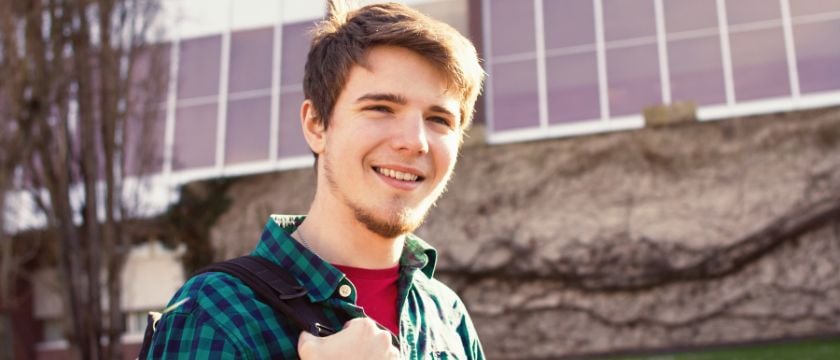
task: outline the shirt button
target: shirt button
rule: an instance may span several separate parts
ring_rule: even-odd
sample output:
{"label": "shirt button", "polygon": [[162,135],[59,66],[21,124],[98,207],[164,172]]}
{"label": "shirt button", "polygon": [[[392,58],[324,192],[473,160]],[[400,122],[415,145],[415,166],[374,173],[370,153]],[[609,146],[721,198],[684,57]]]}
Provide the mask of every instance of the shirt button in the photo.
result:
{"label": "shirt button", "polygon": [[340,296],[345,297],[349,297],[352,292],[350,285],[344,284],[339,287],[339,292]]}

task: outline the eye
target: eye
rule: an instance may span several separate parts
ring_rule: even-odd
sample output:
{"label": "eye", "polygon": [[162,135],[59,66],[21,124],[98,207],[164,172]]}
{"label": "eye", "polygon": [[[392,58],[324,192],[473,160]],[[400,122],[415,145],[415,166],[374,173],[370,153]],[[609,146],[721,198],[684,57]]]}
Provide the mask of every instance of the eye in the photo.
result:
{"label": "eye", "polygon": [[432,116],[427,118],[427,120],[437,123],[438,123],[447,127],[451,128],[452,126],[451,120],[445,117],[437,116]]}
{"label": "eye", "polygon": [[363,110],[368,111],[380,112],[385,113],[393,113],[393,111],[390,107],[383,105],[373,105],[363,108]]}

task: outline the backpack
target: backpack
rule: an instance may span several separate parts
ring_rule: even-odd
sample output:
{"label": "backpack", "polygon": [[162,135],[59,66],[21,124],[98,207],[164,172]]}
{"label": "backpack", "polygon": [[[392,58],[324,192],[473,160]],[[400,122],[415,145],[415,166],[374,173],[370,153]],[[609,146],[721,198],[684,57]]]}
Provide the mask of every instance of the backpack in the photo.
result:
{"label": "backpack", "polygon": [[[316,336],[329,336],[337,331],[327,326],[327,319],[322,307],[309,301],[306,296],[307,290],[299,284],[288,270],[262,257],[250,255],[212,264],[198,271],[195,275],[210,272],[223,272],[240,279],[244,284],[253,290],[259,300],[271,306],[274,310],[278,317],[286,318],[299,329],[307,331]],[[147,359],[157,322],[163,314],[151,311],[147,317],[147,325],[138,359]]]}

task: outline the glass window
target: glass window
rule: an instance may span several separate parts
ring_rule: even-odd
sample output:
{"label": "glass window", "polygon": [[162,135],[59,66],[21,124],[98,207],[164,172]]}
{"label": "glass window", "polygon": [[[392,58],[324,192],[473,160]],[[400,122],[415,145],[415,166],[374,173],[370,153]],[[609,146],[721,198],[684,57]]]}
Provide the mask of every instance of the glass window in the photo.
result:
{"label": "glass window", "polygon": [[506,130],[539,126],[539,114],[536,64],[535,60],[523,61],[493,65],[492,72],[493,100],[492,104],[493,118],[493,130]]}
{"label": "glass window", "polygon": [[492,0],[490,4],[491,42],[492,55],[496,56],[535,52],[536,48],[534,14],[533,2],[516,0]]}
{"label": "glass window", "polygon": [[595,44],[594,8],[592,0],[546,0],[543,5],[544,13],[544,21],[546,49],[553,49],[580,45]]}
{"label": "glass window", "polygon": [[230,164],[268,159],[269,155],[270,127],[270,112],[271,105],[269,96],[253,98],[229,100],[227,110],[227,123],[225,133],[226,138],[225,153],[225,164]]}
{"label": "glass window", "polygon": [[654,4],[654,0],[603,0],[604,24],[604,35],[606,41],[610,41],[652,36],[656,36],[656,26]]}
{"label": "glass window", "polygon": [[167,96],[171,45],[169,44],[152,45],[145,48],[136,54],[135,60],[131,72],[131,82],[134,93],[141,95],[134,98],[135,104],[140,106],[144,106],[165,101]]}
{"label": "glass window", "polygon": [[790,95],[789,75],[787,65],[782,29],[778,27],[769,29],[732,33],[730,39],[735,95],[736,101],[752,100],[771,97],[786,96]]}
{"label": "glass window", "polygon": [[730,25],[742,24],[746,23],[780,19],[781,15],[780,2],[775,0],[771,1],[765,0],[730,0],[726,2],[727,20]]}
{"label": "glass window", "polygon": [[833,90],[840,90],[840,45],[837,45],[837,39],[840,39],[840,20],[833,20],[824,22],[804,24],[798,24],[794,26],[794,40],[798,62],[798,72],[800,83],[800,89],[803,93]]}
{"label": "glass window", "polygon": [[667,0],[663,2],[666,27],[667,33],[672,33],[712,28],[717,30],[718,26],[716,4],[716,0]]}
{"label": "glass window", "polygon": [[596,55],[593,51],[579,54],[565,55],[548,58],[546,62],[549,117],[549,123],[559,123],[586,120],[600,119],[600,106]]}
{"label": "glass window", "polygon": [[673,101],[692,101],[699,105],[721,104],[725,102],[725,88],[719,36],[706,37],[672,41],[668,41],[668,56],[670,75],[671,97]]}
{"label": "glass window", "polygon": [[840,12],[840,1],[836,0],[790,0],[791,14],[793,16],[809,15],[833,12]]}
{"label": "glass window", "polygon": [[65,340],[64,333],[64,327],[61,319],[42,319],[42,325],[41,342],[53,342]]}
{"label": "glass window", "polygon": [[230,61],[229,88],[230,93],[241,91],[267,89],[271,87],[273,37],[273,28],[263,28],[261,29],[235,32],[231,34]]}
{"label": "glass window", "polygon": [[211,166],[215,165],[217,110],[217,103],[199,105],[178,108],[176,112],[172,169],[177,170]]}
{"label": "glass window", "polygon": [[279,129],[278,153],[279,157],[287,157],[305,155],[310,154],[310,150],[304,138],[300,124],[300,106],[304,99],[302,91],[294,91],[281,94]]}
{"label": "glass window", "polygon": [[152,111],[128,117],[126,123],[125,148],[125,167],[127,175],[152,174],[162,172],[165,141],[166,113],[165,109],[161,108],[157,111]]}
{"label": "glass window", "polygon": [[177,95],[178,99],[184,99],[205,96],[218,95],[221,53],[221,35],[207,37],[184,40],[180,43],[178,78],[178,88]]}
{"label": "glass window", "polygon": [[302,83],[307,54],[310,44],[311,38],[308,33],[314,25],[310,20],[305,22],[284,25],[282,33],[282,49],[281,80],[281,85],[293,85]]}
{"label": "glass window", "polygon": [[647,45],[607,50],[607,72],[610,112],[610,116],[617,116],[639,114],[645,107],[662,103],[657,44]]}

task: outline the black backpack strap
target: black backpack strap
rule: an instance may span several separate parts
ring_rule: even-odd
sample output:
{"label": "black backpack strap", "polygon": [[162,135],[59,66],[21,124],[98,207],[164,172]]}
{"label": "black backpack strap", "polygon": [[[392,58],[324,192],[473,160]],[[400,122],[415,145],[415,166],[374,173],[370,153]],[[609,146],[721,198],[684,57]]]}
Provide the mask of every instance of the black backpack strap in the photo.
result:
{"label": "black backpack strap", "polygon": [[291,273],[284,268],[262,257],[256,256],[243,256],[230,260],[212,264],[200,270],[197,274],[209,272],[223,272],[238,278],[247,286],[252,289],[259,299],[272,307],[278,315],[290,320],[299,329],[307,331],[316,336],[329,336],[337,331],[327,326],[327,318],[322,307],[309,301],[306,289],[299,285]]}
{"label": "black backpack strap", "polygon": [[[323,307],[309,301],[306,289],[298,284],[293,275],[286,269],[262,257],[256,256],[243,256],[238,258],[212,264],[198,271],[193,276],[209,272],[223,272],[240,279],[244,284],[253,290],[258,299],[271,306],[278,316],[286,318],[300,330],[304,330],[316,336],[327,336],[333,334],[337,331],[327,326],[327,319]],[[149,313],[144,338],[138,358],[143,359],[147,358],[149,352],[157,321],[161,317],[161,313]]]}
{"label": "black backpack strap", "polygon": [[154,333],[157,320],[160,318],[160,313],[150,312],[147,316],[147,325],[144,334],[143,340],[138,357],[138,359],[145,359],[148,357],[148,353],[151,347],[151,342],[153,338]]}

